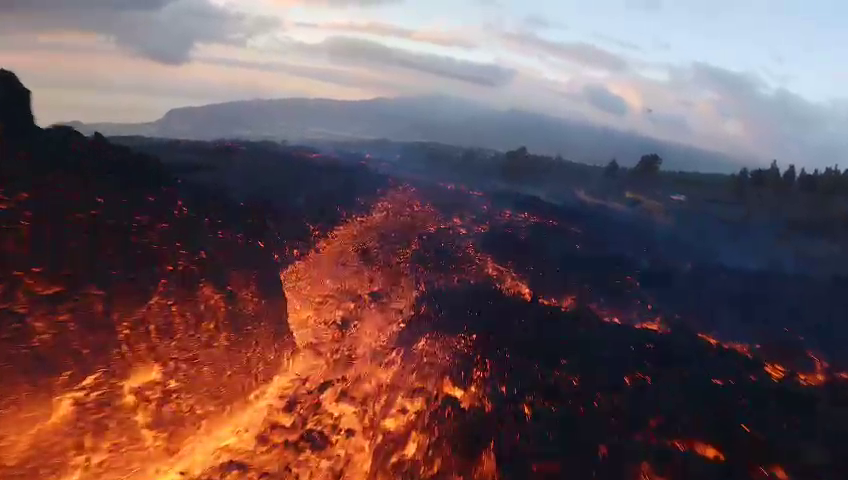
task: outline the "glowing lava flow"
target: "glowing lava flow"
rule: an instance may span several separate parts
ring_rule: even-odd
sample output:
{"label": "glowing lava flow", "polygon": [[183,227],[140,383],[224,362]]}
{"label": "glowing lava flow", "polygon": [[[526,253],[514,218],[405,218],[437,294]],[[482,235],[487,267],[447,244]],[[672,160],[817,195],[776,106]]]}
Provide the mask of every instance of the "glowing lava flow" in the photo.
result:
{"label": "glowing lava flow", "polygon": [[403,319],[409,315],[416,296],[414,283],[408,275],[408,260],[418,234],[434,221],[434,213],[407,194],[394,192],[377,203],[370,215],[354,219],[332,233],[330,237],[319,243],[314,253],[292,266],[281,275],[289,304],[289,322],[299,347],[318,349],[324,353],[343,344],[362,351],[384,344],[403,324]]}
{"label": "glowing lava flow", "polygon": [[[464,458],[450,448],[456,410],[490,412],[495,401],[484,396],[489,360],[457,379],[453,376],[456,358],[469,354],[472,337],[426,334],[406,349],[397,346],[397,338],[418,307],[417,300],[426,284],[449,285],[489,281],[506,294],[532,303],[535,294],[515,272],[476,249],[467,236],[450,234],[457,267],[442,272],[416,268],[414,257],[439,230],[476,230],[456,221],[445,221],[410,188],[388,192],[368,214],[350,219],[317,244],[313,250],[280,274],[287,298],[288,322],[297,346],[276,347],[278,340],[260,327],[229,332],[222,295],[206,284],[189,300],[169,294],[166,283],[140,311],[114,315],[125,353],[111,358],[112,364],[50,390],[45,404],[20,400],[32,392],[22,392],[15,400],[31,409],[11,412],[0,405],[0,477],[11,478],[166,480],[215,479],[384,480],[400,478],[445,478],[492,479],[498,476],[493,444]],[[719,464],[726,460],[719,448],[697,440],[671,440],[671,445]],[[249,282],[236,294],[240,306],[236,317],[256,321],[260,315]],[[812,386],[825,380],[827,363],[817,361],[816,373],[799,378]],[[537,303],[572,310],[577,299],[567,295],[561,300],[539,298]],[[628,388],[652,384],[651,377],[638,372],[623,378]],[[661,333],[669,331],[659,318],[632,326]],[[523,403],[526,423],[541,415],[534,404]],[[643,478],[660,478],[646,462],[638,474]],[[41,292],[53,292],[53,285],[27,286]],[[702,334],[701,338],[718,347],[719,341]],[[543,474],[544,462],[532,469]],[[607,457],[605,445],[597,455]],[[750,356],[747,350],[726,345]],[[787,374],[774,365],[774,373]],[[576,376],[568,382],[578,387]]]}
{"label": "glowing lava flow", "polygon": [[[305,479],[396,478],[402,471],[421,479],[448,471],[456,473],[466,472],[475,478],[494,478],[494,454],[487,450],[474,465],[457,465],[448,450],[438,447],[437,408],[442,398],[453,397],[466,406],[482,402],[473,383],[467,390],[453,384],[447,374],[453,350],[462,349],[463,338],[422,338],[409,352],[394,347],[394,338],[412,313],[417,293],[410,271],[409,258],[420,234],[438,224],[435,212],[419,203],[409,191],[396,191],[379,201],[369,215],[352,219],[319,243],[313,252],[281,274],[289,304],[289,320],[298,348],[273,381],[255,394],[251,403],[184,447],[169,463],[155,470],[155,479],[227,477],[233,473]],[[511,278],[502,267],[487,263],[486,270],[493,269],[503,278]]]}
{"label": "glowing lava flow", "polygon": [[437,431],[430,426],[441,397],[450,396],[467,405],[479,402],[473,385],[465,391],[452,383],[447,375],[452,350],[462,347],[462,339],[422,338],[409,352],[394,347],[394,338],[412,312],[417,293],[409,272],[409,257],[419,234],[437,221],[434,212],[417,201],[408,191],[397,191],[380,200],[369,215],[355,218],[337,229],[310,254],[281,274],[289,303],[289,321],[299,348],[252,410],[263,410],[266,415],[258,432],[249,428],[237,439],[221,447],[214,457],[227,461],[209,462],[204,470],[193,469],[188,476],[199,474],[199,478],[225,476],[235,472],[303,479],[389,479],[405,472],[419,478],[434,476],[445,468],[469,471],[476,479],[494,477],[494,455],[488,450],[475,465],[450,465],[450,452],[436,449]]}
{"label": "glowing lava flow", "polygon": [[[225,330],[227,308],[215,288],[203,287],[190,299],[169,294],[166,282],[139,312],[107,318],[117,326],[119,349],[103,360],[106,364],[78,381],[47,389],[46,404],[35,402],[45,391],[23,391],[7,405],[29,405],[26,410],[2,408],[4,422],[0,444],[0,471],[12,478],[177,480],[190,478],[275,477],[310,479],[396,478],[403,473],[421,478],[451,473],[468,478],[494,478],[496,470],[491,448],[470,463],[456,460],[437,433],[445,415],[438,407],[447,398],[466,408],[487,403],[479,394],[483,373],[473,372],[464,388],[451,381],[448,372],[454,353],[467,347],[467,338],[424,336],[410,349],[395,348],[394,339],[412,313],[418,291],[410,269],[410,256],[417,247],[420,235],[442,227],[436,212],[418,201],[410,189],[388,193],[367,215],[353,219],[336,229],[309,254],[281,274],[288,301],[289,321],[297,346],[293,352],[281,355],[288,347],[265,344],[279,340],[255,327],[243,329],[239,338]],[[529,290],[510,271],[469,247],[475,271],[461,274],[473,281],[488,273],[506,291],[529,297]],[[256,300],[247,284],[244,292],[235,292],[241,305],[237,316],[258,322]],[[270,360],[280,366],[272,377],[252,375],[243,368],[265,367]],[[10,418],[16,418],[14,432],[8,428]]]}

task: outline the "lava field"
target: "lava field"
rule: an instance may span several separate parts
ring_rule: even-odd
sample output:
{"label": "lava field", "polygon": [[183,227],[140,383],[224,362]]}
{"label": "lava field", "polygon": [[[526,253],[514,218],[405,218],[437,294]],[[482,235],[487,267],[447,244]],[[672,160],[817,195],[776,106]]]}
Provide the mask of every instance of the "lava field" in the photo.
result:
{"label": "lava field", "polygon": [[[746,274],[707,267],[684,271],[654,267],[606,248],[613,225],[596,213],[507,192],[479,192],[461,186],[403,180],[371,171],[367,165],[340,163],[297,153],[278,154],[279,193],[239,199],[233,188],[174,178],[158,160],[66,129],[47,130],[29,149],[3,150],[0,214],[2,261],[0,292],[0,477],[10,479],[561,479],[839,479],[848,476],[848,376],[841,369],[834,341],[820,338],[814,349],[792,332],[779,341],[738,338],[721,311],[748,312],[757,305],[714,306],[704,317],[699,297],[721,289],[713,283],[744,284],[751,293],[764,284],[740,281]],[[322,191],[321,180],[338,179]]]}

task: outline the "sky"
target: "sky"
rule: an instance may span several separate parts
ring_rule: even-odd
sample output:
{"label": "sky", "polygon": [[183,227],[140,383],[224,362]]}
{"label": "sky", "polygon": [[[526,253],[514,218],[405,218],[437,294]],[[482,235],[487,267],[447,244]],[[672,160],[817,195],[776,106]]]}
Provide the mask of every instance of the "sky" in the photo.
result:
{"label": "sky", "polygon": [[33,91],[35,115],[42,125],[69,120],[134,122],[155,120],[171,108],[234,100],[299,96],[351,99],[438,93],[476,101],[497,108],[520,108],[635,132],[767,162],[772,158],[810,168],[834,164],[848,155],[848,67],[843,47],[848,44],[848,2],[841,0],[372,0],[1,0],[0,5],[0,67],[14,70]]}

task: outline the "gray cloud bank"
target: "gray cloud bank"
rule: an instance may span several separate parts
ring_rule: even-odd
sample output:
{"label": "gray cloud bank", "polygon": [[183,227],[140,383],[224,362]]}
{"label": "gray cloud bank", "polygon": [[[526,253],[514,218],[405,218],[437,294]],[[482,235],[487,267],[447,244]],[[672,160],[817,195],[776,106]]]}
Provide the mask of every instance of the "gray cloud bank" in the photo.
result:
{"label": "gray cloud bank", "polygon": [[335,36],[327,39],[315,47],[326,53],[331,61],[339,63],[352,63],[384,67],[402,68],[486,87],[501,87],[512,81],[516,74],[514,70],[493,64],[468,61],[446,56],[415,52],[387,46],[377,42],[342,36]]}
{"label": "gray cloud bank", "polygon": [[618,116],[623,116],[627,114],[630,109],[625,99],[618,95],[610,91],[604,85],[586,85],[582,91],[582,95],[589,104],[601,111]]}
{"label": "gray cloud bank", "polygon": [[372,7],[398,3],[402,3],[404,0],[321,0],[323,1],[314,2],[320,5],[323,4],[332,7]]}
{"label": "gray cloud bank", "polygon": [[722,119],[739,121],[744,127],[746,135],[763,148],[763,153],[785,161],[817,166],[833,165],[848,156],[848,108],[848,103],[836,101],[821,103],[812,102],[782,87],[774,89],[768,87],[762,79],[752,74],[732,71],[704,63],[695,63],[689,67],[671,69],[670,88],[681,91],[691,91],[698,95],[707,97],[715,110]]}
{"label": "gray cloud bank", "polygon": [[434,32],[420,31],[392,24],[379,22],[336,22],[324,23],[296,22],[297,27],[348,33],[372,35],[383,37],[389,37],[417,41],[445,47],[451,47],[467,49],[477,48],[477,44],[470,39],[460,35],[448,34],[441,34]]}
{"label": "gray cloud bank", "polygon": [[502,40],[512,47],[543,58],[558,61],[563,61],[573,64],[602,71],[615,72],[625,72],[629,67],[628,61],[623,57],[591,44],[583,42],[561,42],[547,39],[530,32],[513,32],[505,31],[500,34]]}
{"label": "gray cloud bank", "polygon": [[198,44],[222,44],[241,45],[254,35],[266,32],[278,26],[277,21],[268,17],[251,16],[216,5],[207,0],[82,0],[71,2],[61,2],[54,0],[7,0],[0,3],[0,32],[22,33],[45,31],[73,31],[94,33],[108,37],[117,45],[133,53],[161,63],[177,65],[189,61],[192,53]]}

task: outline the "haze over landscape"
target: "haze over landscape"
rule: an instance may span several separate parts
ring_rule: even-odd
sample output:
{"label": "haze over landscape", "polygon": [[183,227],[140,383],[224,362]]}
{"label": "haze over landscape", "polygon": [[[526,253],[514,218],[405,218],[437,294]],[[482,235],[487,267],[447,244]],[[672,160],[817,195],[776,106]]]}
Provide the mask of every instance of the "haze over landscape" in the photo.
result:
{"label": "haze over landscape", "polygon": [[[847,79],[837,48],[847,40],[841,26],[848,7],[837,1],[728,2],[639,0],[575,2],[333,0],[313,2],[286,0],[150,0],[134,2],[83,1],[70,3],[13,0],[0,5],[0,64],[15,70],[36,93],[35,114],[42,125],[66,121],[143,123],[157,120],[172,108],[257,98],[308,97],[348,100],[435,94],[468,100],[496,109],[518,109],[639,134],[618,136],[619,148],[600,148],[595,138],[609,138],[609,132],[593,131],[590,142],[523,141],[543,152],[600,164],[616,154],[633,162],[643,135],[720,152],[748,165],[766,164],[772,158],[810,168],[834,164],[848,152],[848,108],[841,87]],[[691,169],[727,171],[725,156],[687,161],[666,155],[672,163]],[[529,130],[539,118],[523,119]]]}

